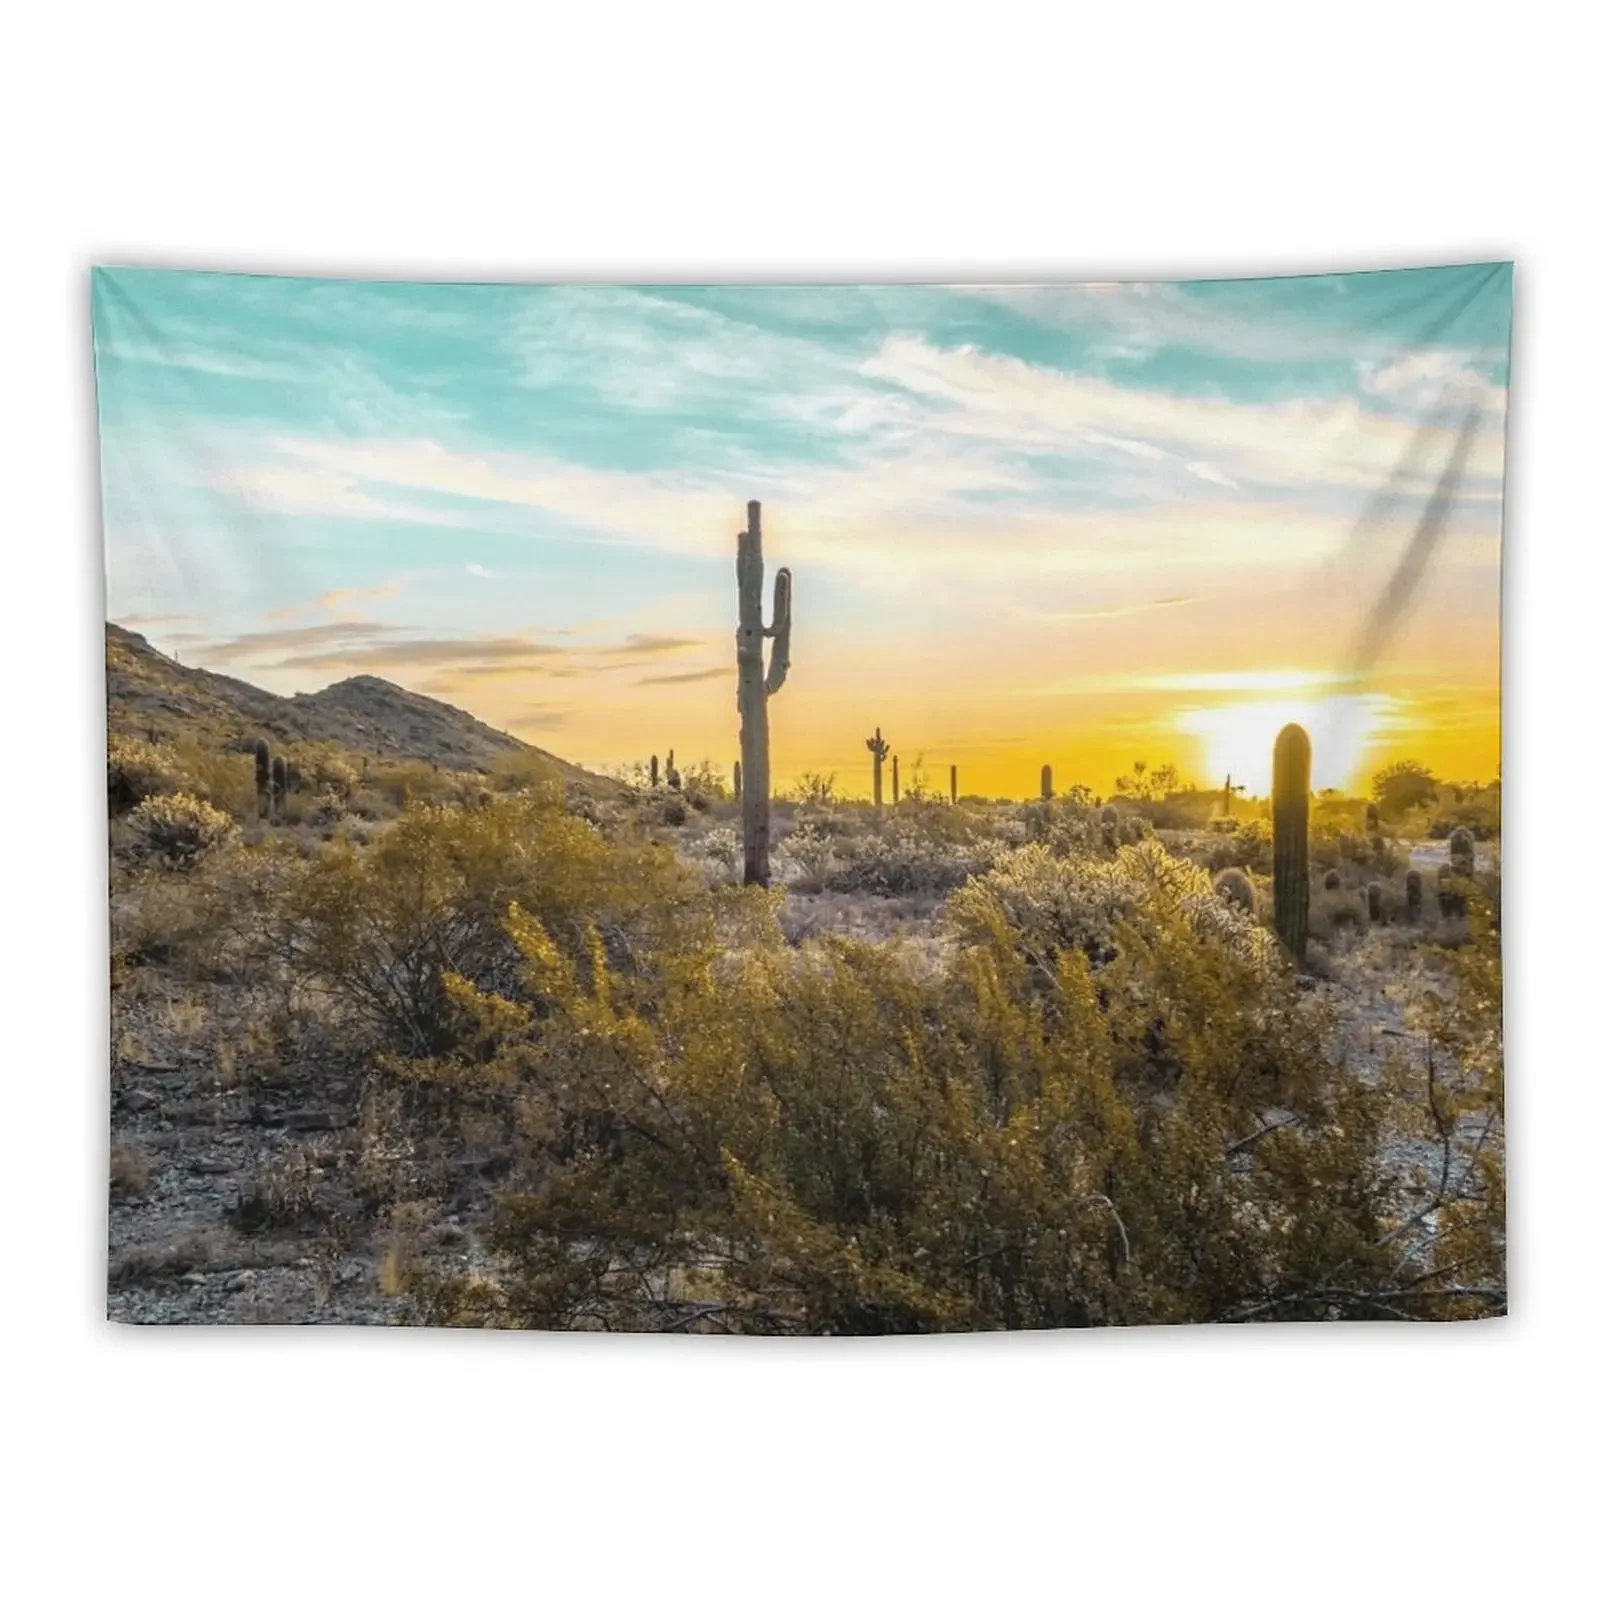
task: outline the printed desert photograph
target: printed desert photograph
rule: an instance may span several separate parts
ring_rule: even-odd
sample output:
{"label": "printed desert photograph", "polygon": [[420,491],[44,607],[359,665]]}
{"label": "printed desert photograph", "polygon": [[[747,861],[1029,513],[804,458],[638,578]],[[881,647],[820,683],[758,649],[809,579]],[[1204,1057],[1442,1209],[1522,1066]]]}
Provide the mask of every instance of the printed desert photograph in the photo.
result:
{"label": "printed desert photograph", "polygon": [[1494,264],[1326,276],[1111,284],[691,286],[428,284],[97,268],[92,303],[105,535],[111,1018],[107,1315],[138,1324],[339,1323],[639,1332],[855,1335],[1229,1322],[1461,1320],[1506,1311],[1501,957],[1500,570],[1512,269]]}

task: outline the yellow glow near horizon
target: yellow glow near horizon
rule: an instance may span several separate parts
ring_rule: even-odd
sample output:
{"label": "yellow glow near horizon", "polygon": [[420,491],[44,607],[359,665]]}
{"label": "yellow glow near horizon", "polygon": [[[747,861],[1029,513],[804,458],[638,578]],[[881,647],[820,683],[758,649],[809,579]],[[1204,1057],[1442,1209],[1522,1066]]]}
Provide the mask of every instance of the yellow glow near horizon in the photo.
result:
{"label": "yellow glow near horizon", "polygon": [[1266,794],[1272,786],[1272,749],[1281,727],[1293,721],[1306,729],[1312,743],[1312,788],[1348,788],[1361,769],[1381,730],[1393,724],[1394,701],[1382,694],[1343,695],[1296,699],[1252,699],[1181,709],[1175,720],[1176,728],[1200,740],[1206,781],[1219,785],[1229,778],[1251,794]]}

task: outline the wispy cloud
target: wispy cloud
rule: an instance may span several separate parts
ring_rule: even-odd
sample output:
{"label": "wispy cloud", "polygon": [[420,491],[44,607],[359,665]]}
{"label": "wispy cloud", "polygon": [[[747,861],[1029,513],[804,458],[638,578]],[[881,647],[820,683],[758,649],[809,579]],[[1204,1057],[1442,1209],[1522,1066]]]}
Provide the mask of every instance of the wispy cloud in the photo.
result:
{"label": "wispy cloud", "polygon": [[727,667],[715,667],[699,670],[679,673],[648,676],[635,680],[636,686],[680,685],[720,678],[732,675],[734,669]]}

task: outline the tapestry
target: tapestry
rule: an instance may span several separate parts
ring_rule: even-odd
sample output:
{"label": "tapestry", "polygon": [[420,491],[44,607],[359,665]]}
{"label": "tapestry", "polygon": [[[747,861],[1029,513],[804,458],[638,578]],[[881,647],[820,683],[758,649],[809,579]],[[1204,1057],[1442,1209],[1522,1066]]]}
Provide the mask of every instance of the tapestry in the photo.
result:
{"label": "tapestry", "polygon": [[98,268],[90,286],[105,547],[110,931],[108,1317],[137,1324],[324,1323],[632,1332],[861,1335],[1242,1322],[1471,1320],[1506,1311],[1500,896],[1499,603],[1512,266],[1490,263],[1313,276],[1106,283],[683,285],[435,283]]}

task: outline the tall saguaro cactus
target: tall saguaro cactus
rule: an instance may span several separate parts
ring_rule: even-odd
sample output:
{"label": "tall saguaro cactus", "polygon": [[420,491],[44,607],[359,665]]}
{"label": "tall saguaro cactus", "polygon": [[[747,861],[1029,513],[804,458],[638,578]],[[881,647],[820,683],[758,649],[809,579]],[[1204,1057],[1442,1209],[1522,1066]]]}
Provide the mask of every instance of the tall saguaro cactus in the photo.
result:
{"label": "tall saguaro cactus", "polygon": [[1053,796],[1053,775],[1052,768],[1048,763],[1041,767],[1040,786],[1040,796],[1042,800],[1049,801]]}
{"label": "tall saguaro cactus", "polygon": [[873,800],[875,808],[882,810],[883,800],[882,770],[884,760],[891,748],[881,735],[881,727],[877,727],[873,736],[865,741],[866,747],[873,756]]}
{"label": "tall saguaro cactus", "polygon": [[740,760],[735,760],[733,764],[732,777],[733,798],[737,801],[742,798],[742,766]]}
{"label": "tall saguaro cactus", "polygon": [[951,764],[949,769],[950,785],[950,799],[952,806],[957,805],[957,764]]}
{"label": "tall saguaro cactus", "polygon": [[264,739],[258,738],[254,747],[254,769],[258,816],[270,819],[272,812],[272,761],[269,743]]}
{"label": "tall saguaro cactus", "polygon": [[891,795],[893,804],[898,805],[900,793],[898,755],[894,755],[891,762]]}
{"label": "tall saguaro cactus", "polygon": [[[744,883],[766,887],[770,877],[770,840],[771,782],[768,699],[782,688],[789,669],[792,574],[784,567],[775,576],[772,626],[762,625],[762,606],[764,573],[759,501],[748,502],[748,526],[738,537],[736,568],[739,603],[739,622],[736,640],[742,781],[741,811],[744,849]],[[773,639],[770,662],[764,661],[764,639]]]}
{"label": "tall saguaro cactus", "polygon": [[1308,836],[1309,827],[1311,747],[1308,735],[1298,724],[1290,723],[1280,731],[1273,749],[1274,917],[1277,934],[1297,964],[1304,962],[1309,920]]}

